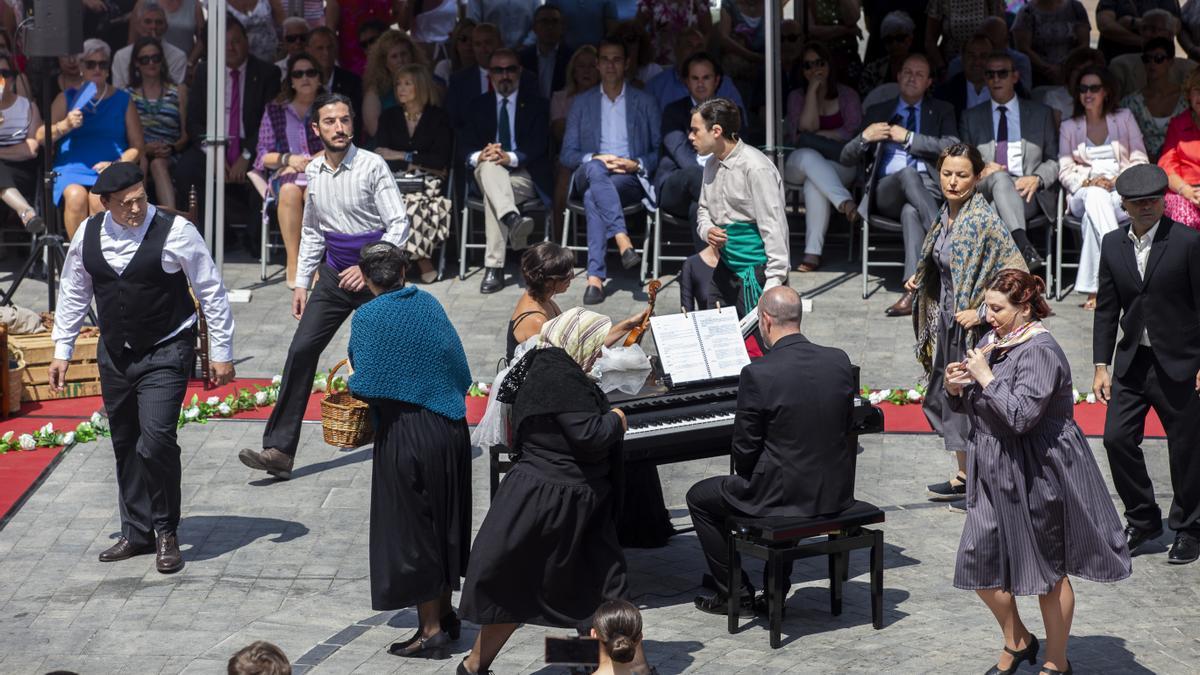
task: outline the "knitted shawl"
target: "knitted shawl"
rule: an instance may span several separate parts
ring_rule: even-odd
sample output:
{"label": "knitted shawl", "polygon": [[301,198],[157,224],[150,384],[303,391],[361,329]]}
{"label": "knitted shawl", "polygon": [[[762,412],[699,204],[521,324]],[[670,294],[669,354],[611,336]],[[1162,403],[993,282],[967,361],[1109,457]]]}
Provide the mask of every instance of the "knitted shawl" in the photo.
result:
{"label": "knitted shawl", "polygon": [[466,412],[464,397],[471,384],[470,370],[460,338],[439,302],[431,294],[413,287],[405,287],[384,293],[359,308],[353,315],[349,347],[350,359],[355,371],[348,380],[351,391],[360,398],[397,400],[420,406],[453,420],[465,419]]}
{"label": "knitted shawl", "polygon": [[[977,308],[981,305],[987,282],[1002,269],[1015,268],[1028,271],[1026,265],[1006,226],[983,196],[976,192],[960,210],[949,235],[950,263],[954,285],[954,312]],[[934,246],[949,208],[944,204],[938,218],[932,225],[925,238],[921,257],[916,274],[918,286],[913,315],[917,342],[916,355],[927,377],[931,376],[933,358],[936,348],[941,286],[940,269],[934,258]],[[983,323],[970,331],[967,343],[974,344],[987,327]]]}

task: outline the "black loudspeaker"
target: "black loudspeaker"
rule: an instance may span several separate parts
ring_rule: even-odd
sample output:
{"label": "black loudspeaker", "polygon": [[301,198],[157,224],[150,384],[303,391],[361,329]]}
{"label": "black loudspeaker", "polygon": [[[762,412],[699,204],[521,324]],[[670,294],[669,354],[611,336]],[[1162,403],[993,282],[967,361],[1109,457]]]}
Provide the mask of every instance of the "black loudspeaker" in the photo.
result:
{"label": "black loudspeaker", "polygon": [[33,27],[26,35],[25,50],[29,56],[52,57],[77,54],[82,51],[83,37],[83,10],[79,0],[37,0],[33,3]]}

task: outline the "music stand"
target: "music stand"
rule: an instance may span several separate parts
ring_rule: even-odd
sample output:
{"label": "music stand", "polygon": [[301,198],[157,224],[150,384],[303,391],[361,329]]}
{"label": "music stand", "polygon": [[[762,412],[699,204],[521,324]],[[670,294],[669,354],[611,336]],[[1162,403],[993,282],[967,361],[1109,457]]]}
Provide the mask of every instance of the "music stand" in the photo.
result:
{"label": "music stand", "polygon": [[[7,290],[0,293],[0,305],[12,305],[14,295],[22,282],[29,277],[37,260],[44,255],[46,280],[48,292],[48,311],[52,312],[56,310],[57,277],[65,260],[66,251],[65,238],[60,229],[59,218],[53,199],[54,184],[57,175],[53,170],[54,146],[52,135],[50,85],[48,81],[43,84],[41,99],[44,130],[43,155],[43,174],[42,193],[43,215],[46,226],[45,231],[35,236],[30,254]],[[47,67],[45,76],[47,80],[53,77],[53,68]],[[55,57],[44,57],[48,67],[53,63]]]}

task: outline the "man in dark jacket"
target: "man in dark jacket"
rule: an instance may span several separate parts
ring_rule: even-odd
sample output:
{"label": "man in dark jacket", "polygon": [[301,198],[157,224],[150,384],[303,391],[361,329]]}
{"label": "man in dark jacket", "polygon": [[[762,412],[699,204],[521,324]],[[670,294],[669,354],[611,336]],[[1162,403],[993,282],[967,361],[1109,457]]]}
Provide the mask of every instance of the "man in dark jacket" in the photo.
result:
{"label": "man in dark jacket", "polygon": [[[801,298],[793,288],[781,286],[766,290],[758,305],[760,330],[768,350],[764,357],[742,368],[732,445],[735,475],[706,478],[690,488],[686,498],[691,517],[718,592],[716,596],[695,598],[696,608],[709,613],[724,614],[729,590],[725,587],[729,573],[729,533],[724,522],[732,515],[763,517],[773,516],[812,517],[834,515],[853,505],[854,459],[846,444],[855,393],[851,365],[844,351],[813,344],[800,334]],[[741,599],[742,614],[752,614],[753,588],[743,571]]]}

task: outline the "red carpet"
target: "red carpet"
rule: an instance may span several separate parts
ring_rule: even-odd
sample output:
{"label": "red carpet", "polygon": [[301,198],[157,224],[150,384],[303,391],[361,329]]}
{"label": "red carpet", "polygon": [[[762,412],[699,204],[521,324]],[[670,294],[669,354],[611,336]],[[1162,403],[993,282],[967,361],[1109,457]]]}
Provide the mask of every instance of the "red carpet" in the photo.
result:
{"label": "red carpet", "polygon": [[[885,402],[878,405],[884,412],[886,432],[899,433],[932,433],[932,430],[919,404],[910,404],[901,406]],[[1101,437],[1103,433],[1107,405],[1080,403],[1075,406],[1074,412],[1075,420],[1086,436]],[[1150,438],[1165,438],[1165,432],[1156,414],[1151,409],[1146,420],[1145,437]]]}

